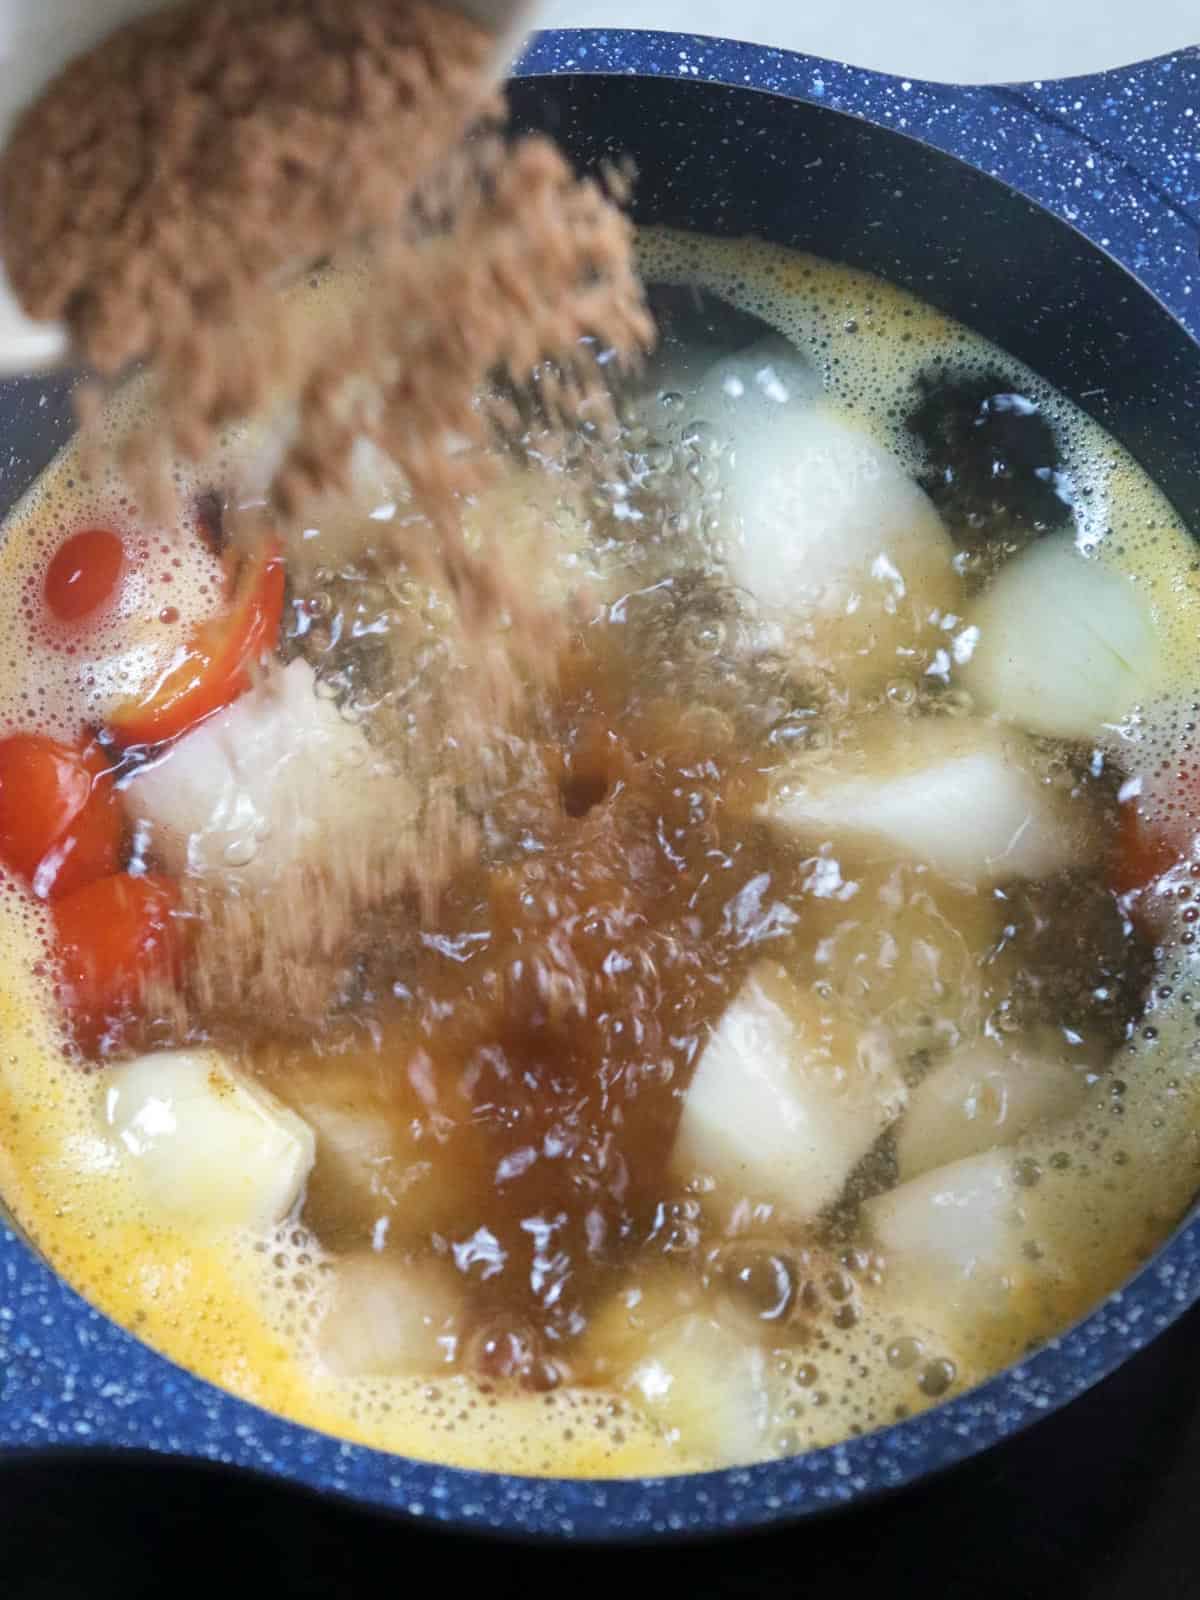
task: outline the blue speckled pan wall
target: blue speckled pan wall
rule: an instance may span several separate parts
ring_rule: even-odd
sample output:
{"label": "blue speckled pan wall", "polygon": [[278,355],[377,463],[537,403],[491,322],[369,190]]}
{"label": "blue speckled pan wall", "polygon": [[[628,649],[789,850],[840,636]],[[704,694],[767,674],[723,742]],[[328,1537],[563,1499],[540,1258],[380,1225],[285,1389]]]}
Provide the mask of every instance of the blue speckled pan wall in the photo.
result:
{"label": "blue speckled pan wall", "polygon": [[[948,1467],[1055,1409],[1100,1379],[1200,1297],[1200,1223],[1186,1226],[1130,1286],[1072,1332],[981,1389],[894,1428],[792,1461],[684,1479],[604,1483],[541,1481],[447,1470],[378,1454],[286,1423],[194,1379],[109,1323],[58,1281],[13,1234],[0,1233],[0,1447],[10,1451],[99,1447],[160,1451],[257,1470],[431,1523],[514,1535],[637,1538],[749,1528],[825,1510]],[[571,32],[539,36],[521,66],[525,73],[617,73],[714,81],[769,91],[844,111],[929,142],[1006,181],[1079,229],[1134,271],[1194,336],[1200,332],[1200,116],[1200,53],[1193,51],[1119,72],[1057,84],[961,89],[904,81],[749,45],[663,34]],[[16,429],[37,401],[0,388],[0,410]]]}
{"label": "blue speckled pan wall", "polygon": [[865,118],[943,149],[1020,190],[1086,234],[1133,270],[1194,334],[1200,329],[1200,48],[1092,77],[1000,87],[956,87],[894,78],[839,64],[737,42],[674,34],[567,30],[539,36],[521,63],[521,72],[623,72],[714,81],[776,92]]}

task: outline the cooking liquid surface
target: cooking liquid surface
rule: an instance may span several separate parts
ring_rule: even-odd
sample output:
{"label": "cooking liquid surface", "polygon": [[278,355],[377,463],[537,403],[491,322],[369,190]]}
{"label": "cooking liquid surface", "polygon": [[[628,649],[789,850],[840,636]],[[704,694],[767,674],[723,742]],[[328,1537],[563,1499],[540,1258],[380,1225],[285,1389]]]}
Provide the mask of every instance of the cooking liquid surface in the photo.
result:
{"label": "cooking liquid surface", "polygon": [[[429,1185],[454,1184],[441,1241],[474,1288],[472,1298],[482,1324],[513,1327],[513,1343],[570,1358],[596,1299],[634,1256],[681,1251],[690,1229],[671,1220],[688,1202],[674,1195],[667,1169],[683,1092],[706,1033],[738,986],[756,943],[750,924],[775,916],[783,933],[796,915],[773,901],[771,855],[764,826],[746,818],[746,803],[761,780],[728,718],[640,690],[623,648],[626,629],[600,624],[565,666],[562,702],[485,824],[494,863],[458,874],[433,921],[370,958],[369,991],[394,997],[354,1025],[380,1028],[382,1048],[329,1060],[328,1071],[386,1077],[397,1120],[417,1120],[435,1155]],[[318,1194],[305,1213],[315,1232],[333,1248],[370,1244],[363,1231],[323,1214]],[[387,1215],[391,1243],[430,1249],[432,1238],[411,1235],[403,1195]],[[262,1067],[276,1091],[289,1098],[290,1052],[284,1049]],[[642,599],[650,607],[671,603],[665,594]]]}
{"label": "cooking liquid surface", "polygon": [[[665,1276],[687,1307],[738,1301],[742,1312],[799,1348],[836,1314],[844,1330],[860,1315],[856,1276],[880,1278],[879,1264],[862,1245],[857,1203],[895,1181],[888,1139],[866,1157],[844,1205],[812,1225],[761,1225],[704,1204],[704,1191],[672,1174],[672,1150],[693,1070],[711,1031],[763,955],[812,984],[824,977],[856,999],[863,1022],[884,1020],[916,1040],[1022,1007],[1022,984],[1092,987],[1105,934],[1112,966],[1130,968],[1113,1009],[1090,1000],[1080,1044],[1098,1070],[1121,1037],[1148,970],[1136,937],[1120,931],[1101,883],[1085,879],[1070,911],[1075,953],[1052,952],[1041,919],[1015,912],[1006,937],[987,921],[992,897],[886,856],[831,897],[821,862],[754,815],[772,779],[804,745],[855,741],[854,713],[832,713],[768,657],[747,665],[736,650],[737,599],[692,574],[627,595],[584,633],[562,664],[559,693],[540,727],[513,736],[513,781],[483,817],[484,858],[454,878],[433,920],[395,911],[375,924],[346,1016],[317,1047],[267,1043],[256,1064],[273,1091],[304,1114],[316,1082],[350,1105],[363,1094],[398,1134],[370,1196],[353,1205],[319,1160],[302,1217],[330,1250],[449,1256],[472,1289],[459,1366],[541,1387],[606,1376],[613,1354],[587,1330],[606,1297],[652,1295]],[[894,712],[898,727],[921,715],[952,716],[935,694]],[[1058,782],[1072,781],[1083,814],[1096,785],[1059,767]],[[821,967],[821,942],[841,939],[845,951]]]}
{"label": "cooking liquid surface", "polygon": [[[1188,1060],[1187,951],[1160,964],[1154,1026],[1141,1019],[1154,965],[1147,942],[1116,910],[1105,872],[1119,785],[1138,764],[1154,765],[1178,715],[1170,684],[1125,735],[1121,761],[1061,740],[1034,741],[1022,759],[1089,845],[1077,867],[1040,877],[973,885],[876,843],[847,850],[769,824],[761,814],[802,759],[816,769],[859,752],[882,720],[901,745],[928,723],[958,724],[973,708],[930,648],[916,670],[849,686],[774,635],[714,554],[722,475],[719,428],[679,426],[685,380],[742,339],[736,327],[667,352],[651,414],[626,419],[626,477],[591,510],[581,560],[599,600],[561,662],[557,687],[483,753],[489,781],[467,797],[481,842],[431,913],[403,899],[375,909],[357,939],[337,1001],[318,1028],[298,1031],[283,1017],[194,1018],[193,1039],[212,1039],[317,1128],[317,1157],[298,1216],[271,1236],[200,1236],[153,1212],[99,1127],[103,1076],[64,1056],[46,985],[45,920],[8,885],[10,1059],[0,1085],[8,1127],[2,1187],[34,1238],[100,1305],[185,1364],[270,1408],[357,1439],[463,1464],[571,1474],[681,1470],[803,1449],[881,1425],[967,1387],[1083,1311],[1152,1250],[1195,1189],[1194,1093]],[[898,1183],[895,1126],[872,1140],[830,1202],[799,1222],[753,1190],[732,1194],[682,1172],[673,1152],[688,1090],[715,1026],[764,960],[814,997],[820,1017],[887,1032],[907,1094],[961,1041],[1049,1028],[1081,1088],[1075,1111],[1015,1144],[1003,1160],[1018,1193],[1020,1251],[1003,1306],[963,1321],[892,1269],[862,1208]],[[706,282],[730,303],[785,328],[833,394],[916,475],[922,467],[898,421],[915,372],[941,360],[1008,361],[910,300],[858,275],[758,247],[717,246],[664,234],[646,247],[663,278]],[[1135,468],[1030,374],[1013,374],[1052,413],[1076,474],[1078,536],[1115,539],[1156,602],[1167,652],[1190,637],[1185,535]],[[407,1271],[431,1265],[467,1290],[433,1369],[418,1376],[347,1375],[330,1369],[324,1329],[341,1262],[366,1258]],[[404,738],[403,702],[383,707],[374,642],[394,603],[350,565],[297,578],[287,651],[312,663],[320,692],[381,742]],[[55,657],[39,679],[14,656],[14,721],[69,728],[142,660],[124,654],[119,667]],[[84,514],[68,456],[22,509],[3,552],[10,584]],[[157,614],[167,641],[203,603],[211,562],[169,569],[171,605]],[[965,557],[965,600],[992,578],[988,553]],[[345,1126],[370,1125],[348,1180]],[[86,488],[88,514],[109,490]]]}
{"label": "cooking liquid surface", "polygon": [[[690,1267],[699,1281],[718,1242],[702,1225],[700,1204],[670,1175],[670,1157],[684,1095],[702,1045],[755,958],[768,948],[786,960],[803,913],[794,858],[751,813],[766,788],[764,769],[813,714],[804,704],[773,718],[725,683],[717,705],[662,694],[661,649],[683,649],[682,674],[702,682],[727,628],[716,593],[697,597],[694,583],[669,581],[621,600],[619,616],[588,629],[562,665],[559,701],[517,760],[515,780],[484,819],[488,861],[457,875],[434,920],[372,951],[343,1054],[336,1037],[311,1072],[379,1085],[389,1117],[420,1129],[411,1170],[381,1178],[378,1217],[360,1208],[349,1221],[336,1184],[311,1190],[304,1218],[330,1248],[363,1248],[385,1218],[387,1245],[405,1251],[447,1250],[469,1281],[485,1369],[498,1341],[534,1384],[553,1383],[556,1371],[582,1377],[605,1358],[580,1346],[598,1302],[658,1263]],[[265,1050],[259,1068],[278,1094],[302,1105],[294,1048]],[[435,1229],[415,1232],[409,1219],[426,1213],[417,1191],[447,1189]],[[790,1307],[800,1284],[779,1288]]]}

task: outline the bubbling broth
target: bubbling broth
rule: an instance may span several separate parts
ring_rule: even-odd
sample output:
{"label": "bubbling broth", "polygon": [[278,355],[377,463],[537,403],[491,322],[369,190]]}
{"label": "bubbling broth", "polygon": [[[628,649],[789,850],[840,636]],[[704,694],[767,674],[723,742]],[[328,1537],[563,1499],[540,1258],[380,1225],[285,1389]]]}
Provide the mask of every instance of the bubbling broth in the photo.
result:
{"label": "bubbling broth", "polygon": [[[649,230],[640,246],[664,340],[642,384],[621,402],[619,449],[586,433],[552,456],[531,433],[469,514],[569,622],[552,681],[470,736],[439,708],[460,661],[440,598],[364,550],[363,521],[408,515],[403,484],[372,460],[284,577],[269,557],[223,593],[222,508],[251,496],[261,441],[237,432],[189,488],[194,522],[170,532],[148,526],[120,482],[63,453],[10,517],[0,563],[11,637],[1,665],[0,842],[5,861],[1,1183],[16,1216],[58,1269],[112,1315],[204,1377],[297,1420],[388,1449],[470,1466],[571,1475],[685,1471],[790,1454],[880,1427],[970,1387],[1076,1319],[1153,1253],[1200,1184],[1195,1035],[1192,648],[1200,590],[1190,537],[1132,460],[1035,374],[907,295],[860,273],[770,247]],[[434,895],[375,869],[372,844],[413,826],[437,792],[469,845],[442,858]],[[204,639],[205,691],[177,728],[178,664]],[[38,848],[4,791],[67,807]],[[250,625],[276,647],[263,670],[219,667]],[[117,532],[124,554],[97,598],[87,539]],[[134,388],[110,412],[113,444],[148,401]],[[343,289],[333,277],[311,291],[313,313]]]}

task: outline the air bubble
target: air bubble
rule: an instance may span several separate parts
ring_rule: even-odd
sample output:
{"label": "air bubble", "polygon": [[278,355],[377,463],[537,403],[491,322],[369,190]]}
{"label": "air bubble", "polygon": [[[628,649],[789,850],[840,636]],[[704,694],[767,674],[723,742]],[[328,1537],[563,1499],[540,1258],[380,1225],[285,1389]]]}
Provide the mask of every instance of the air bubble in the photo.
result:
{"label": "air bubble", "polygon": [[715,707],[702,705],[689,708],[682,717],[682,726],[688,735],[696,739],[701,745],[709,750],[718,750],[731,744],[737,735],[732,719]]}
{"label": "air bubble", "polygon": [[945,1358],[932,1361],[922,1371],[919,1381],[919,1387],[924,1394],[932,1398],[939,1398],[947,1393],[957,1377],[957,1370],[953,1362]]}
{"label": "air bubble", "polygon": [[829,1274],[824,1281],[825,1288],[830,1297],[836,1301],[845,1301],[853,1294],[854,1286],[852,1279],[844,1272]]}
{"label": "air bubble", "polygon": [[921,1340],[913,1337],[902,1337],[889,1345],[886,1356],[889,1366],[898,1371],[909,1370],[917,1364],[924,1352],[924,1346]]}
{"label": "air bubble", "polygon": [[724,441],[715,426],[704,418],[697,418],[685,427],[682,438],[683,445],[698,456],[710,458],[719,454],[724,446]]}
{"label": "air bubble", "polygon": [[795,1303],[797,1287],[796,1263],[783,1253],[758,1247],[748,1242],[723,1246],[715,1255],[710,1272],[710,1281],[719,1282],[736,1295],[756,1317],[765,1322],[775,1322],[786,1318]]}
{"label": "air bubble", "polygon": [[257,851],[257,843],[253,837],[244,836],[227,843],[222,853],[223,863],[232,868],[241,868],[249,865],[254,861]]}

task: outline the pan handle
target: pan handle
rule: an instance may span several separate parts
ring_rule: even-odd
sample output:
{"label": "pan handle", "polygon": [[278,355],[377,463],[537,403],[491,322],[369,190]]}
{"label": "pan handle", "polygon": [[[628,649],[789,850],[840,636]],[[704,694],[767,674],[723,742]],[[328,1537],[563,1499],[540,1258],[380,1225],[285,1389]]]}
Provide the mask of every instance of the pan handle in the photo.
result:
{"label": "pan handle", "polygon": [[990,168],[1078,228],[1120,260],[1152,289],[1195,336],[1200,336],[1200,46],[1082,77],[996,86],[990,90],[998,114],[1023,130],[1023,157],[1004,155],[1010,170]]}
{"label": "pan handle", "polygon": [[518,76],[611,73],[673,78],[768,91],[857,117],[936,147],[990,174],[1068,222],[1133,272],[1198,339],[1200,335],[1200,93],[1200,46],[1087,76],[997,85],[956,85],[901,78],[799,53],[699,35],[633,30],[560,29],[536,34],[514,70]]}

